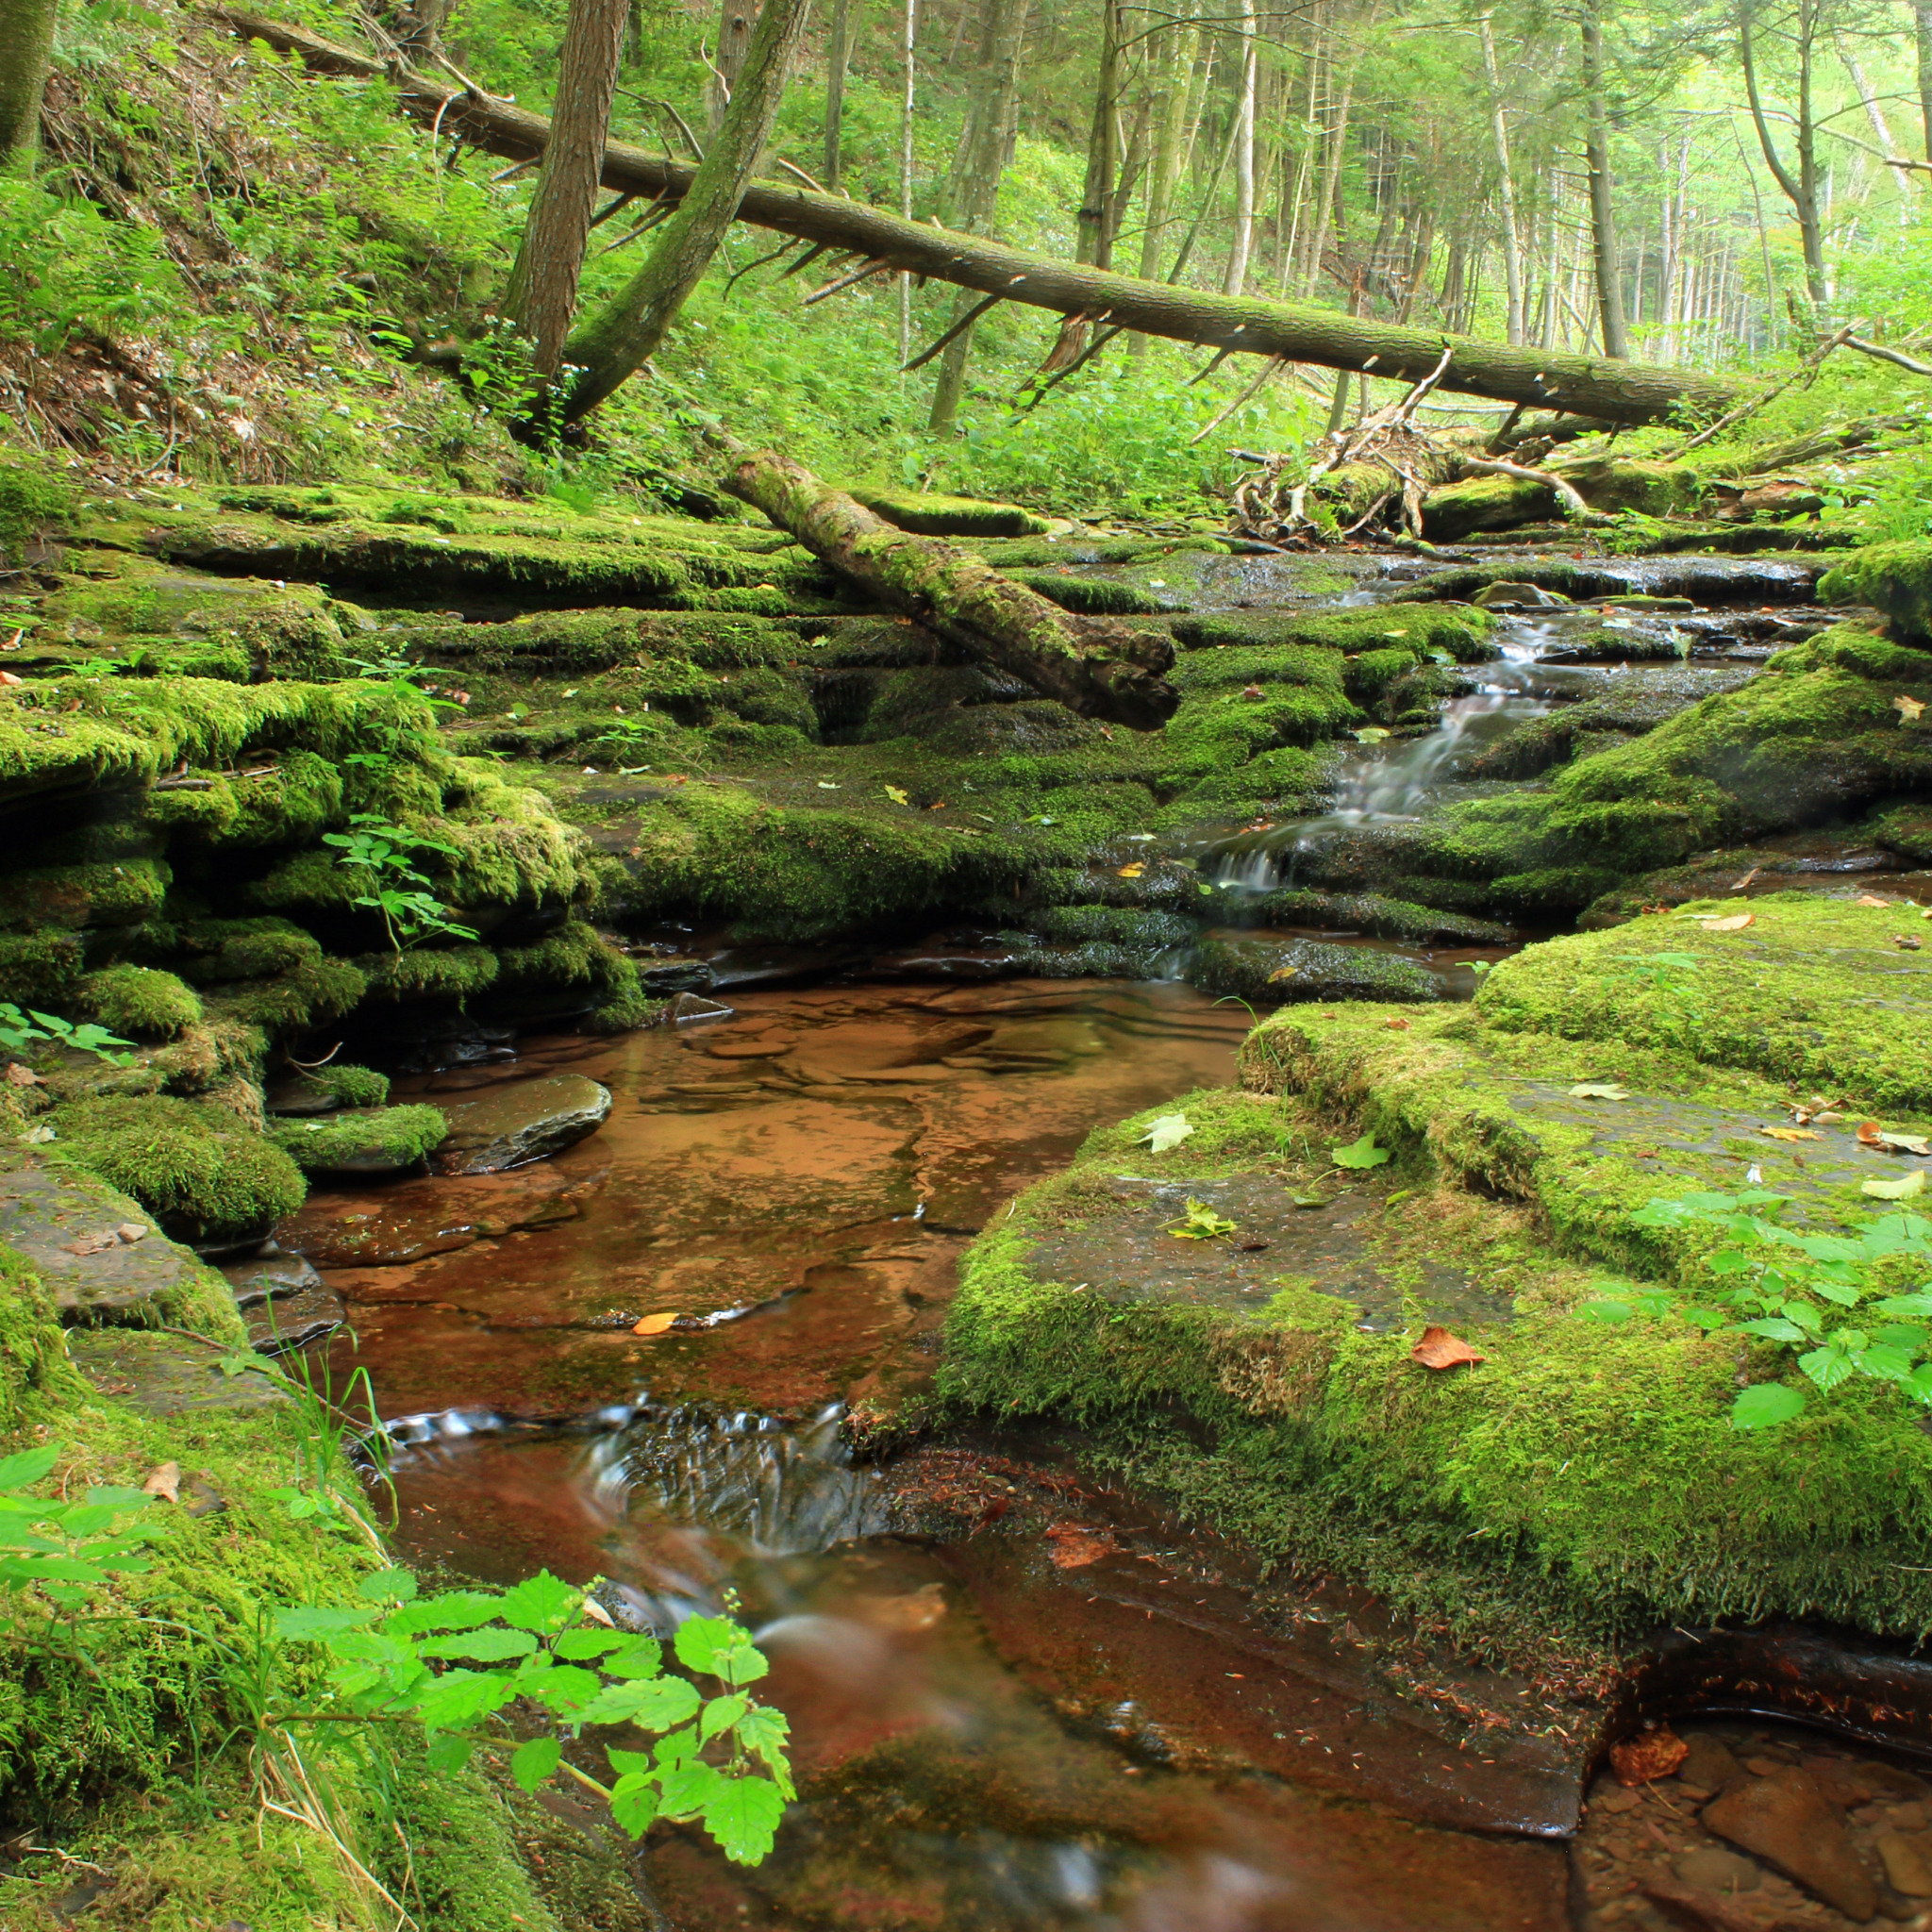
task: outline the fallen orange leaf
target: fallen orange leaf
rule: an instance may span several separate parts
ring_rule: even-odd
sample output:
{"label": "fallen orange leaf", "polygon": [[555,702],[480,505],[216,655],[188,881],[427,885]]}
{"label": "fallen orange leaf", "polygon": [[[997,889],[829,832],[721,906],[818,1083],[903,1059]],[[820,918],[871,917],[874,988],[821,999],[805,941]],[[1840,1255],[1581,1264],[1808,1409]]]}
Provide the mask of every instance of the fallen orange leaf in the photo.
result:
{"label": "fallen orange leaf", "polygon": [[1051,1526],[1047,1532],[1049,1541],[1048,1556],[1054,1567],[1063,1570],[1088,1566],[1113,1553],[1117,1546],[1109,1536],[1079,1525],[1061,1524]]}
{"label": "fallen orange leaf", "polygon": [[1899,710],[1904,723],[1915,723],[1926,708],[1924,702],[1901,694],[1892,701],[1893,707]]}
{"label": "fallen orange leaf", "polygon": [[1441,1371],[1463,1364],[1473,1364],[1484,1362],[1488,1358],[1442,1326],[1426,1327],[1421,1341],[1411,1349],[1411,1359],[1430,1370]]}
{"label": "fallen orange leaf", "polygon": [[1144,862],[1134,862],[1119,869],[1118,875],[1126,878],[1137,878],[1142,875],[1145,870]]}
{"label": "fallen orange leaf", "polygon": [[1690,1745],[1666,1727],[1639,1733],[1609,1747],[1610,1766],[1619,1782],[1631,1789],[1673,1774],[1689,1757]]}
{"label": "fallen orange leaf", "polygon": [[1385,1022],[1388,1028],[1394,1030],[1410,1030],[1411,1023],[1405,1018],[1393,1017]]}
{"label": "fallen orange leaf", "polygon": [[1853,902],[1857,907],[1888,908],[1894,902],[1871,893],[1864,893]]}
{"label": "fallen orange leaf", "polygon": [[1884,1141],[1877,1122],[1871,1120],[1859,1122],[1857,1131],[1857,1139],[1861,1145],[1876,1148],[1883,1146]]}
{"label": "fallen orange leaf", "polygon": [[648,1315],[635,1324],[631,1332],[640,1336],[654,1336],[664,1332],[673,1327],[677,1319],[675,1313],[662,1312]]}
{"label": "fallen orange leaf", "polygon": [[1767,1136],[1785,1141],[1815,1141],[1824,1138],[1817,1133],[1798,1128],[1765,1126],[1758,1130]]}

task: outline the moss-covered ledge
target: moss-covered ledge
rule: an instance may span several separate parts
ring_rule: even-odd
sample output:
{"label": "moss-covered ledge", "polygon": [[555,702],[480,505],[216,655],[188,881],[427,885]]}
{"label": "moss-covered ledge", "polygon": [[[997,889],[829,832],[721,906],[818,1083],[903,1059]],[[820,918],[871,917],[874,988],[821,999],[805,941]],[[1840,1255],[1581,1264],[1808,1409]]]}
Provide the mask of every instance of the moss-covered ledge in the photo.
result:
{"label": "moss-covered ledge", "polygon": [[[1531,949],[1497,972],[1476,1008],[1289,1008],[1257,1026],[1242,1055],[1243,1091],[1199,1092],[1093,1135],[1069,1171],[1033,1189],[967,1254],[941,1389],[956,1411],[1067,1419],[1092,1432],[1098,1456],[1164,1486],[1181,1505],[1296,1571],[1339,1572],[1495,1659],[1531,1665],[1549,1645],[1573,1655],[1665,1623],[1790,1614],[1918,1639],[1932,1625],[1932,1446],[1911,1404],[1886,1392],[1842,1392],[1778,1433],[1740,1434],[1728,1422],[1738,1376],[1790,1373],[1768,1348],[1747,1355],[1675,1324],[1606,1327],[1576,1312],[1611,1279],[1672,1277],[1717,1237],[1707,1229],[1650,1230],[1632,1219],[1649,1199],[1763,1181],[1816,1226],[1864,1219],[1863,1178],[1899,1178],[1901,1158],[1859,1144],[1856,1120],[1924,1092],[1912,1069],[1919,1017],[1857,975],[1882,909],[1774,899],[1756,902],[1754,925],[1724,934],[1665,919]],[[1615,955],[1649,956],[1642,942],[1707,961],[1716,1022],[1670,1038],[1668,1001]],[[1766,1134],[1821,1077],[1857,1105],[1802,1145]],[[1438,1374],[1408,1355],[1429,1323],[1451,1326],[1489,1359]],[[1233,1235],[1195,1242],[1170,1233],[1191,1196],[1236,1224]],[[1329,1151],[1369,1133],[1392,1158],[1365,1171],[1339,1168]],[[1180,1111],[1194,1132],[1158,1157],[1143,1141],[1151,1119]],[[1813,971],[1836,976],[1837,1010],[1814,993]]]}

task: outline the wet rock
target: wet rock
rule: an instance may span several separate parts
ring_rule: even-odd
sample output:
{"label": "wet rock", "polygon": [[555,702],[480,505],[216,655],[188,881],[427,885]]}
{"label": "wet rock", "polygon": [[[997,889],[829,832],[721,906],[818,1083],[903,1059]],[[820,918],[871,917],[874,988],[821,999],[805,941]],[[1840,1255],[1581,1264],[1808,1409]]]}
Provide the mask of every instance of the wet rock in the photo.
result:
{"label": "wet rock", "polygon": [[1722,1740],[1707,1734],[1693,1734],[1688,1740],[1689,1751],[1677,1773],[1679,1779],[1687,1785],[1694,1785],[1713,1793],[1720,1792],[1732,1781],[1745,1774],[1741,1763]]}
{"label": "wet rock", "polygon": [[677,994],[708,992],[715,983],[715,975],[709,963],[698,958],[675,958],[641,967],[640,979],[644,991],[655,997]]}
{"label": "wet rock", "polygon": [[249,1370],[229,1375],[220,1367],[227,1351],[176,1336],[132,1329],[82,1329],[69,1333],[69,1357],[101,1394],[155,1414],[275,1406],[289,1400],[266,1376]]}
{"label": "wet rock", "polygon": [[1643,1895],[1669,1924],[1691,1932],[1765,1932],[1764,1921],[1752,1911],[1730,1903],[1716,1892],[1671,1879],[1656,1878],[1644,1881],[1641,1889]]}
{"label": "wet rock", "polygon": [[596,1182],[538,1164],[508,1174],[425,1178],[372,1193],[319,1193],[277,1225],[276,1238],[298,1266],[347,1267],[403,1265],[520,1229],[550,1225],[575,1217],[579,1210],[575,1197]]}
{"label": "wet rock", "polygon": [[93,1177],[24,1149],[0,1150],[0,1241],[19,1251],[41,1271],[63,1316],[106,1319],[198,1292],[202,1273],[192,1254],[160,1235],[152,1217],[125,1195]]}
{"label": "wet rock", "polygon": [[317,1270],[303,1254],[277,1252],[223,1265],[221,1272],[233,1288],[237,1307],[246,1310],[273,1298],[287,1298],[308,1292],[325,1285]]}
{"label": "wet rock", "polygon": [[1840,1814],[1814,1778],[1803,1770],[1786,1769],[1733,1787],[1703,1810],[1702,1821],[1707,1829],[1760,1859],[1859,1923],[1871,1921],[1878,1907],[1878,1894]]}
{"label": "wet rock", "polygon": [[733,1016],[733,1008],[690,991],[679,992],[672,1001],[666,1016],[671,1024],[679,1024],[693,1021],[724,1019]]}
{"label": "wet rock", "polygon": [[1875,1794],[1875,1787],[1863,1774],[1863,1767],[1845,1758],[1806,1755],[1800,1760],[1803,1769],[1811,1774],[1830,1800],[1846,1809],[1868,1804]]}
{"label": "wet rock", "polygon": [[1895,1831],[1881,1833],[1874,1841],[1874,1847],[1882,1860],[1888,1881],[1895,1890],[1910,1898],[1932,1898],[1932,1862],[1924,1838],[1916,1834],[1910,1836]]}
{"label": "wet rock", "polygon": [[559,1152],[595,1132],[608,1116],[612,1103],[609,1090],[583,1075],[563,1074],[508,1084],[472,1100],[452,1102],[443,1108],[449,1123],[449,1135],[432,1157],[432,1166],[441,1174],[491,1174],[515,1168]]}
{"label": "wet rock", "polygon": [[1477,606],[1489,609],[1538,608],[1569,605],[1573,599],[1559,591],[1549,591],[1529,582],[1506,580],[1486,585],[1469,600]]}
{"label": "wet rock", "polygon": [[1723,1893],[1758,1890],[1763,1881],[1762,1872],[1755,1862],[1719,1846],[1696,1848],[1674,1858],[1671,1869],[1685,1885]]}
{"label": "wet rock", "polygon": [[1436,978],[1414,961],[1385,951],[1315,941],[1244,935],[1209,939],[1197,948],[1188,977],[1204,991],[1273,1005],[1288,1001],[1376,1000],[1381,1001],[1434,1001],[1442,995]]}

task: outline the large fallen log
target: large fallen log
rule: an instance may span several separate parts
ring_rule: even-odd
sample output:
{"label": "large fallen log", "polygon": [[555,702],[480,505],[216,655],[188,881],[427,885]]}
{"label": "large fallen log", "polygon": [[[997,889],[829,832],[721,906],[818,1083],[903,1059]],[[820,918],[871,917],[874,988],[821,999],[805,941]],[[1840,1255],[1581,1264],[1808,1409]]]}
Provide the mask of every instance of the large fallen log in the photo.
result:
{"label": "large fallen log", "polygon": [[[909,221],[843,197],[762,180],[745,189],[738,219],[874,262],[1010,301],[1135,332],[1414,382],[1452,350],[1437,387],[1621,424],[1655,421],[1681,407],[1714,417],[1739,403],[1740,388],[1708,375],[1489,342],[1357,318],[1310,307],[1220,295],[1099,271]],[[291,25],[232,8],[212,7],[206,17],[242,36],[294,55],[315,71],[392,82],[399,106],[416,119],[488,152],[520,159],[540,156],[549,135],[549,121],[486,93],[441,80],[397,61],[386,64]],[[674,204],[685,193],[695,170],[614,141],[607,148],[602,181],[618,192]]]}
{"label": "large fallen log", "polygon": [[951,543],[902,531],[788,458],[766,452],[745,457],[726,475],[725,488],[758,508],[865,593],[997,665],[1077,712],[1151,730],[1174,713],[1179,694],[1162,677],[1174,660],[1170,641],[1106,620],[1073,615]]}

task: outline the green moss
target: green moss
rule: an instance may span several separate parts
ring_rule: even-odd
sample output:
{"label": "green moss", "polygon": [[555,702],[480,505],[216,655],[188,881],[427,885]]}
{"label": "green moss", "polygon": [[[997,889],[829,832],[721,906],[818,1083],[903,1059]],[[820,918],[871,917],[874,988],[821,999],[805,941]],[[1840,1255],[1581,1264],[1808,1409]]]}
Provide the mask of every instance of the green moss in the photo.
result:
{"label": "green moss", "polygon": [[66,529],[71,523],[79,496],[72,480],[44,460],[9,450],[0,457],[0,560],[11,565],[25,560],[35,544]]}
{"label": "green moss", "polygon": [[272,976],[322,959],[323,946],[310,935],[286,919],[267,918],[195,921],[181,925],[170,937],[169,951],[178,954],[176,971],[192,983],[205,986]]}
{"label": "green moss", "polygon": [[117,1033],[172,1038],[201,1022],[204,1016],[201,1001],[191,987],[170,973],[131,965],[118,965],[89,975],[76,989],[81,1010]]}
{"label": "green moss", "polygon": [[172,870],[159,859],[128,858],[125,861],[30,868],[5,874],[0,883],[0,920],[16,930],[70,929],[134,924],[158,913],[172,879]]}
{"label": "green moss", "polygon": [[1817,592],[1823,601],[1837,603],[1861,603],[1876,608],[1900,638],[1922,643],[1932,643],[1932,541],[1918,540],[1872,545],[1857,551],[1821,578]]}
{"label": "green moss", "polygon": [[485,946],[461,944],[444,947],[423,946],[406,952],[365,955],[356,962],[356,970],[365,978],[368,997],[393,1000],[430,998],[462,1001],[490,988],[497,979],[499,965],[497,955]]}
{"label": "green moss", "polygon": [[382,1108],[388,1099],[390,1085],[388,1075],[358,1065],[333,1063],[314,1072],[309,1077],[325,1089],[332,1105],[338,1108]]}
{"label": "green moss", "polygon": [[223,982],[210,991],[207,1004],[226,1022],[258,1030],[271,1038],[296,1032],[349,1012],[370,990],[371,976],[356,963],[321,955],[319,945],[314,954],[301,958],[278,974],[267,977]]}
{"label": "green moss", "polygon": [[1163,608],[1158,600],[1127,584],[1109,578],[1073,575],[1048,571],[1017,570],[1007,573],[1014,579],[1065,609],[1088,615],[1119,616],[1157,613]]}
{"label": "green moss", "polygon": [[1251,940],[1215,939],[1201,943],[1188,975],[1202,991],[1266,1006],[1289,1000],[1336,1001],[1352,999],[1433,1001],[1442,997],[1440,983],[1420,964],[1393,954],[1302,940],[1286,941],[1260,936]]}
{"label": "green moss", "polygon": [[53,1402],[84,1397],[88,1389],[69,1361],[54,1297],[31,1264],[13,1248],[0,1244],[0,1436],[11,1436],[25,1428]]}
{"label": "green moss", "polygon": [[279,1119],[268,1123],[268,1138],[306,1173],[351,1172],[383,1172],[414,1165],[448,1135],[447,1118],[432,1105],[408,1105],[344,1111],[323,1119]]}
{"label": "green moss", "polygon": [[1488,921],[1372,893],[1343,894],[1306,891],[1284,891],[1258,896],[1243,909],[1254,923],[1280,926],[1305,925],[1330,930],[1351,929],[1373,937],[1449,945],[1489,946],[1508,944],[1515,936],[1509,927]]}
{"label": "green moss", "polygon": [[853,491],[856,499],[898,528],[919,535],[1018,538],[1045,535],[1052,526],[1050,521],[1018,506],[941,494],[918,494]]}
{"label": "green moss", "polygon": [[1351,655],[1398,644],[1420,658],[1441,651],[1460,662],[1484,662],[1497,655],[1491,637],[1494,622],[1489,612],[1474,606],[1448,603],[1385,605],[1309,610],[1228,611],[1175,619],[1173,629],[1177,644],[1190,651],[1245,646],[1276,649],[1302,646]]}
{"label": "green moss", "polygon": [[51,1116],[63,1155],[130,1196],[170,1227],[197,1241],[240,1236],[295,1210],[307,1194],[301,1174],[288,1156],[218,1108],[165,1096],[107,1097],[63,1104]]}
{"label": "green moss", "polygon": [[0,937],[0,1000],[22,1005],[53,1006],[72,999],[85,967],[81,938],[73,932],[51,931]]}

